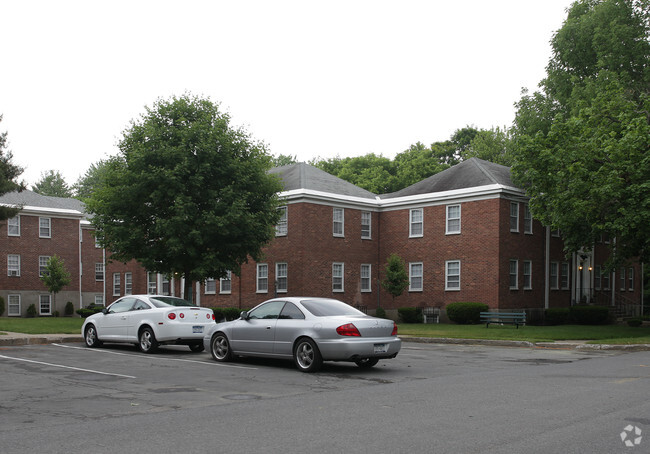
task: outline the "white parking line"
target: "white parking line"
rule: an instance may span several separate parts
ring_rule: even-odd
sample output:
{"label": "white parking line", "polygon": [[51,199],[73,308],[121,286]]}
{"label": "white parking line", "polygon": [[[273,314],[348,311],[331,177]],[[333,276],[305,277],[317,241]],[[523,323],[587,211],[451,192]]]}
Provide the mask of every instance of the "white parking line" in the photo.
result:
{"label": "white parking line", "polygon": [[110,373],[93,370],[74,367],[57,364],[43,362],[37,361],[21,358],[11,357],[3,355],[0,355],[0,359],[1,358],[37,364],[60,368],[69,369],[79,371],[92,373],[96,374],[113,376],[117,377],[126,378],[130,378],[135,379],[135,376],[124,375],[120,374]]}
{"label": "white parking line", "polygon": [[[192,360],[173,358],[167,358],[159,356],[153,356],[147,355],[147,357],[151,359],[172,361],[193,363],[221,367],[241,369],[255,370],[259,369],[256,367],[242,366],[238,365],[219,363],[215,361],[211,362]],[[86,347],[78,347],[54,343],[52,345],[64,348],[77,349],[84,351],[91,352],[103,353],[141,358],[143,357],[143,355],[118,352],[101,349],[90,349]]]}

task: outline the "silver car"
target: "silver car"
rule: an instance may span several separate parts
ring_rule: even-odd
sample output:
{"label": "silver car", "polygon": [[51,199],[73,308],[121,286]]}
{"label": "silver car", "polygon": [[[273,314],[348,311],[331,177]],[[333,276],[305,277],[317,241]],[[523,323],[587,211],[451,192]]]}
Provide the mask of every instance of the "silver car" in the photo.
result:
{"label": "silver car", "polygon": [[216,361],[230,361],[236,356],[246,356],[293,359],[298,369],[304,372],[318,371],[324,361],[343,361],[354,362],[361,368],[371,368],[381,359],[394,358],[401,349],[401,341],[397,336],[397,326],[394,321],[368,316],[345,303],[334,299],[305,297],[272,298],[247,312],[242,312],[240,319],[216,324],[206,334],[203,340],[205,348],[209,350]]}

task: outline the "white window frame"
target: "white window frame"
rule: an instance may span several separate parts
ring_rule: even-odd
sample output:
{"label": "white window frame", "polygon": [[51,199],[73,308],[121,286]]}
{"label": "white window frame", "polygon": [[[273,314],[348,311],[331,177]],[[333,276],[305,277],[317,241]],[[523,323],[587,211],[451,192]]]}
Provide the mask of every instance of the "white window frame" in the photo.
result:
{"label": "white window frame", "polygon": [[550,262],[549,279],[550,277],[550,289],[553,290],[559,290],[559,274],[560,270],[559,266],[559,262],[553,261],[554,262]]}
{"label": "white window frame", "polygon": [[105,306],[104,300],[104,296],[99,294],[98,294],[94,296],[94,301],[95,305],[98,305]]}
{"label": "white window frame", "polygon": [[18,254],[8,254],[7,258],[7,262],[8,276],[16,277],[20,277],[21,273],[21,256]]}
{"label": "white window frame", "polygon": [[209,295],[216,294],[216,280],[213,278],[207,278],[204,285],[204,294]]}
{"label": "white window frame", "polygon": [[163,275],[162,274],[161,281],[161,294],[164,295],[171,295],[172,286],[170,281],[171,281],[167,276]]}
{"label": "white window frame", "polygon": [[40,294],[39,297],[39,315],[52,315],[52,299],[50,294]]}
{"label": "white window frame", "polygon": [[[519,288],[518,284],[519,284],[518,277],[519,279],[518,268],[518,259],[510,259],[509,262],[509,290],[518,290]],[[514,286],[513,283],[513,275],[514,277]],[[513,271],[513,264],[514,266],[514,274]]]}
{"label": "white window frame", "polygon": [[523,272],[524,284],[523,289],[526,290],[531,290],[532,288],[532,261],[528,260],[524,260],[523,263]]}
{"label": "white window frame", "polygon": [[256,285],[256,293],[268,293],[268,281],[269,277],[268,270],[268,264],[264,263],[257,264]]}
{"label": "white window frame", "polygon": [[372,213],[368,211],[362,211],[361,214],[361,239],[372,239]]}
{"label": "white window frame", "polygon": [[628,270],[628,290],[630,291],[634,291],[634,269],[633,267],[629,267]]}
{"label": "white window frame", "polygon": [[[47,217],[39,217],[39,238],[51,238],[51,218]],[[44,226],[44,221],[48,225]]]}
{"label": "white window frame", "polygon": [[626,291],[626,286],[627,280],[626,275],[626,271],[625,267],[621,267],[620,270],[620,291]]}
{"label": "white window frame", "polygon": [[132,277],[132,273],[130,272],[125,272],[124,275],[124,295],[131,295],[132,293],[132,284],[133,286]]}
{"label": "white window frame", "polygon": [[595,290],[601,290],[602,281],[601,266],[599,265],[595,265],[594,268],[594,286]]}
{"label": "white window frame", "polygon": [[227,272],[226,270],[226,276],[222,278],[220,278],[220,289],[219,293],[222,294],[231,294],[232,290],[232,273],[229,269]]}
{"label": "white window frame", "polygon": [[281,216],[275,228],[276,231],[275,236],[288,236],[288,208],[286,205],[278,208],[281,213]]}
{"label": "white window frame", "polygon": [[[423,208],[417,208],[409,210],[409,238],[416,238],[423,237],[424,228],[423,223]],[[419,214],[419,219],[417,218]],[[418,227],[420,228],[413,228]]]}
{"label": "white window frame", "polygon": [[121,277],[120,273],[113,273],[113,296],[119,296],[121,293]]}
{"label": "white window frame", "polygon": [[360,284],[361,292],[372,292],[372,264],[361,264],[360,269]]}
{"label": "white window frame", "polygon": [[95,265],[95,281],[98,282],[103,282],[105,279],[105,273],[104,264],[100,262],[96,262]]}
{"label": "white window frame", "polygon": [[158,274],[154,272],[148,272],[147,275],[147,293],[150,295],[156,295],[158,292]]}
{"label": "white window frame", "polygon": [[9,294],[7,297],[7,315],[11,317],[12,316],[18,316],[18,317],[22,315],[21,302],[21,294]]}
{"label": "white window frame", "polygon": [[409,292],[423,292],[423,262],[413,262],[409,264]]}
{"label": "white window frame", "polygon": [[[446,205],[446,235],[455,234],[461,234],[461,204],[456,204],[454,205]],[[457,208],[457,213],[452,213],[452,210]]]}
{"label": "white window frame", "polygon": [[445,262],[445,291],[460,291],[461,287],[461,260],[450,260]]}
{"label": "white window frame", "polygon": [[344,271],[345,265],[341,262],[334,262],[332,265],[332,291],[336,293],[344,292]]}
{"label": "white window frame", "polygon": [[570,275],[570,266],[568,262],[561,262],[560,265],[560,288],[563,290],[567,290],[569,289]]}
{"label": "white window frame", "polygon": [[8,236],[19,237],[20,237],[21,234],[20,229],[20,215],[15,216],[15,217],[8,219],[7,223],[8,227]]}
{"label": "white window frame", "polygon": [[39,277],[40,277],[44,276],[44,274],[48,265],[49,259],[50,261],[50,256],[39,256]]}
{"label": "white window frame", "polygon": [[601,275],[603,283],[603,290],[610,290],[611,288],[611,274],[610,272],[606,272],[602,274]]}
{"label": "white window frame", "polygon": [[279,293],[287,293],[288,289],[288,264],[285,262],[278,262],[275,266],[275,284],[276,286],[275,290]]}
{"label": "white window frame", "polygon": [[527,204],[524,204],[524,234],[533,234],[533,221],[532,214],[530,210],[529,204],[525,203]]}
{"label": "white window frame", "polygon": [[[510,202],[510,232],[517,233],[519,232],[519,202]],[[512,226],[514,222],[514,227]]]}
{"label": "white window frame", "polygon": [[343,208],[333,207],[333,237],[344,237],[344,222],[345,214]]}

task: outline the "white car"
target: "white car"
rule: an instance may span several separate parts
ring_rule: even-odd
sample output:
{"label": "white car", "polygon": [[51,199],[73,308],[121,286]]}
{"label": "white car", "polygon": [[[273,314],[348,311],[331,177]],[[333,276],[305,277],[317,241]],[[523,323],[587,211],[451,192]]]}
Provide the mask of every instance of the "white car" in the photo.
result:
{"label": "white car", "polygon": [[203,337],[215,323],[214,313],[211,309],[196,306],[183,299],[169,296],[155,295],[127,295],[115,301],[101,312],[87,317],[82,327],[82,333],[87,347],[100,347],[104,342],[133,343],[144,353],[152,353],[160,344],[188,345],[193,352],[200,352],[204,350]]}

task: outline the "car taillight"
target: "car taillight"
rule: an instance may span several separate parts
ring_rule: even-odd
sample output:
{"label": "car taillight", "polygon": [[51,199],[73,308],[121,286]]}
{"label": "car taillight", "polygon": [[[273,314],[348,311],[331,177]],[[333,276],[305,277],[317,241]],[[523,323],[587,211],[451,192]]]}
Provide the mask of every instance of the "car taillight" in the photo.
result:
{"label": "car taillight", "polygon": [[184,318],[184,313],[180,313],[179,315],[181,319]]}
{"label": "car taillight", "polygon": [[394,325],[393,330],[391,334],[393,336],[397,335],[398,331],[398,328],[396,322],[394,322]]}
{"label": "car taillight", "polygon": [[361,337],[361,335],[357,328],[354,324],[350,323],[347,324],[343,325],[342,325],[336,328],[337,333],[342,336],[350,336]]}
{"label": "car taillight", "polygon": [[172,312],[168,314],[168,318],[171,320],[175,320],[176,318],[176,314]]}
{"label": "car taillight", "polygon": [[214,313],[213,312],[210,316],[210,314],[206,314],[206,316],[209,320],[211,318],[212,320],[216,320]]}

